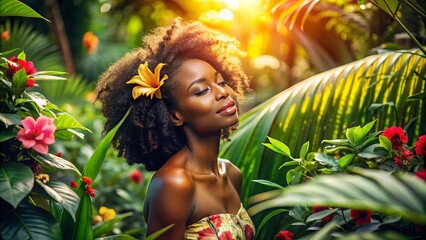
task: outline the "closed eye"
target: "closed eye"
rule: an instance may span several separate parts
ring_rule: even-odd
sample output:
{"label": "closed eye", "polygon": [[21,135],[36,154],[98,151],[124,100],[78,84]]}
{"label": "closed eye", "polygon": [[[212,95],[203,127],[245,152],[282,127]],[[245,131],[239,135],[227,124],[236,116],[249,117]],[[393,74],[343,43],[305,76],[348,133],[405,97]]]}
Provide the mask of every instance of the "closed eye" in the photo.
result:
{"label": "closed eye", "polygon": [[210,89],[211,88],[207,88],[205,89],[204,89],[200,91],[195,93],[194,95],[199,96],[205,95]]}
{"label": "closed eye", "polygon": [[224,81],[223,81],[216,83],[220,86],[225,86],[228,84]]}

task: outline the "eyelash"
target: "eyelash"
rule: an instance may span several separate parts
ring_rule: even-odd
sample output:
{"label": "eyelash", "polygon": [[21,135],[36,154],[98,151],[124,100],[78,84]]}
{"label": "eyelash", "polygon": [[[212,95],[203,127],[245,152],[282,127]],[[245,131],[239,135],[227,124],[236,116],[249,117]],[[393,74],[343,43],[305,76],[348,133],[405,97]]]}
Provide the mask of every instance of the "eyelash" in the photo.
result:
{"label": "eyelash", "polygon": [[[209,87],[199,92],[195,93],[196,96],[201,96],[207,93],[207,90],[208,92],[211,88]],[[222,87],[227,85],[225,81],[220,81],[222,82],[216,83],[220,86],[222,86]]]}
{"label": "eyelash", "polygon": [[199,92],[195,93],[196,96],[201,96],[205,94],[205,92],[206,94],[208,90],[209,92],[210,88],[211,87],[207,88]]}

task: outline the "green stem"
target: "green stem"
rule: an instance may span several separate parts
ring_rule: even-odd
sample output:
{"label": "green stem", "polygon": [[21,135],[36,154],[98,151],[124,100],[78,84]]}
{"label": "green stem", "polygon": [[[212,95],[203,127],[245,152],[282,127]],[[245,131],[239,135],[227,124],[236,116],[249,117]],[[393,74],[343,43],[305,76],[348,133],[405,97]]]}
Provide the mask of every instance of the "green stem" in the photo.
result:
{"label": "green stem", "polygon": [[420,15],[423,17],[426,17],[426,12],[425,14],[422,10],[424,9],[419,10],[421,9],[417,9],[421,6],[416,6],[411,2],[406,0],[402,0],[404,3],[408,5],[411,9],[415,11]]}
{"label": "green stem", "polygon": [[396,16],[395,19],[401,26],[415,43],[424,54],[425,55],[424,58],[426,55],[426,50],[421,44],[415,37],[405,26]]}
{"label": "green stem", "polygon": [[404,30],[410,37],[423,53],[426,58],[426,50],[421,44],[414,36],[406,27],[394,13],[393,13],[386,0],[383,1],[386,6],[388,10],[387,12],[386,9],[383,8],[373,1],[373,4],[377,6],[379,8],[383,10],[390,16],[398,22]]}

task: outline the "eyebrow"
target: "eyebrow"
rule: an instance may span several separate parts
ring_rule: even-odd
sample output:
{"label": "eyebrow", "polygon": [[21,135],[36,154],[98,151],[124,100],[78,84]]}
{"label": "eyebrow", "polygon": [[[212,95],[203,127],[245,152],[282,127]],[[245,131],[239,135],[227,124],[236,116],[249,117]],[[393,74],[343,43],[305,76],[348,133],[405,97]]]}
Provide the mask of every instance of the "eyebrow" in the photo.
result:
{"label": "eyebrow", "polygon": [[195,84],[205,81],[206,81],[206,78],[202,77],[202,78],[197,79],[190,83],[190,84],[187,89],[187,93],[191,87]]}
{"label": "eyebrow", "polygon": [[[187,93],[191,87],[195,84],[205,81],[206,81],[206,78],[202,77],[202,78],[197,79],[190,83],[190,84],[187,89]],[[215,79],[219,74],[219,72],[215,71]]]}

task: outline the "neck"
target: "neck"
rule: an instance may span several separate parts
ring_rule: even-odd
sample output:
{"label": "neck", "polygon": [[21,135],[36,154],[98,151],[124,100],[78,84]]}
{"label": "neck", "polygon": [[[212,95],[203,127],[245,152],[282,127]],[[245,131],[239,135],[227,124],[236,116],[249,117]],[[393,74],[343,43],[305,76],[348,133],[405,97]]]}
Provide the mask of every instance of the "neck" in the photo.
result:
{"label": "neck", "polygon": [[220,130],[211,132],[203,133],[196,133],[188,129],[184,129],[187,139],[187,146],[189,153],[189,164],[188,169],[198,173],[209,174],[214,173],[212,174],[219,175],[218,164],[218,156],[220,140],[221,133]]}

